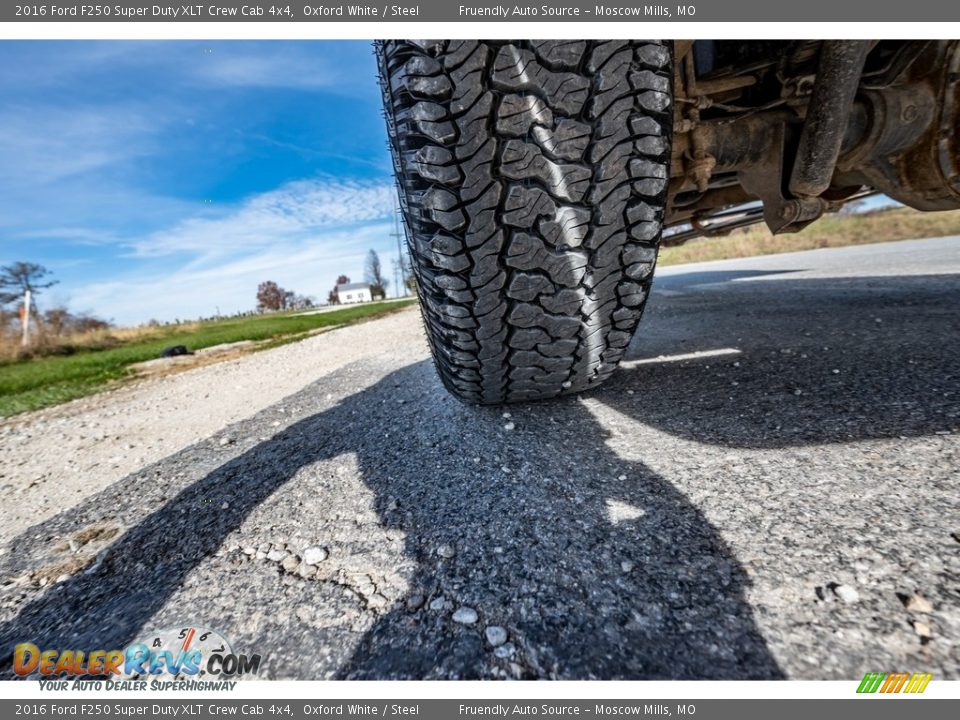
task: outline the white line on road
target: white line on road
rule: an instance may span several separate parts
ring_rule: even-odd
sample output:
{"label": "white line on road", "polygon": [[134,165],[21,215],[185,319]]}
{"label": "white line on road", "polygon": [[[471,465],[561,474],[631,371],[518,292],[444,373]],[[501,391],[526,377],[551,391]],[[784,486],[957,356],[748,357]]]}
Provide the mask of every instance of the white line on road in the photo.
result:
{"label": "white line on road", "polygon": [[671,355],[662,355],[651,358],[643,358],[634,360],[624,361],[620,363],[621,367],[628,368],[634,367],[640,365],[676,362],[721,356],[739,355],[743,352],[735,348],[720,348],[722,349],[707,350],[681,354]]}

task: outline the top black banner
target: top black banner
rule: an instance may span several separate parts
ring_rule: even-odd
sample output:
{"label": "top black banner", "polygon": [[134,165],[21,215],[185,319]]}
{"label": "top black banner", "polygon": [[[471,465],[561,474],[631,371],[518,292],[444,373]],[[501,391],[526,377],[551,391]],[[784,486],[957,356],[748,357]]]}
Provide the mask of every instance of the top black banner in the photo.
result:
{"label": "top black banner", "polygon": [[891,0],[875,0],[869,4],[831,0],[806,0],[802,2],[772,3],[767,0],[716,0],[687,4],[649,4],[626,0],[599,2],[577,0],[543,3],[520,3],[472,2],[460,4],[450,0],[427,0],[394,4],[279,2],[275,4],[222,0],[214,4],[170,4],[128,0],[117,4],[88,4],[72,2],[4,3],[0,8],[1,22],[287,22],[550,22],[685,22],[690,21],[713,22],[951,22],[960,20],[960,3],[945,3],[940,0],[912,0],[908,3]]}

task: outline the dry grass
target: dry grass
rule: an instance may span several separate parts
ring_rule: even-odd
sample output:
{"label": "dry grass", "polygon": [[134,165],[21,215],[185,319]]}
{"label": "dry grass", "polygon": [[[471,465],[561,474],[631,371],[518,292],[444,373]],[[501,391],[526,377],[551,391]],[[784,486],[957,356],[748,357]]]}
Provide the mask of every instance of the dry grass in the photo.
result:
{"label": "dry grass", "polygon": [[[123,344],[132,342],[152,340],[163,336],[169,333],[168,326],[154,326],[145,325],[133,327],[113,327],[102,330],[65,336],[62,341],[79,347],[90,346],[98,347],[112,343]],[[175,327],[188,332],[198,328],[200,323],[184,323]]]}
{"label": "dry grass", "polygon": [[4,324],[5,330],[0,332],[0,361],[64,355],[69,355],[79,352],[102,351],[130,344],[159,340],[173,333],[194,333],[210,322],[193,321],[172,325],[145,325],[133,327],[108,327],[80,332],[66,332],[55,335],[41,317],[32,319],[31,345],[28,354],[21,349],[19,325],[9,321]]}
{"label": "dry grass", "polygon": [[904,208],[899,208],[856,215],[830,215],[813,224],[799,233],[773,236],[762,224],[733,232],[729,236],[697,239],[678,247],[665,247],[660,252],[658,262],[661,266],[772,254],[805,250],[921,238],[960,235],[960,211],[924,213]]}
{"label": "dry grass", "polygon": [[[104,329],[55,335],[46,332],[42,324],[38,328],[35,321],[30,353],[33,357],[39,357],[72,354],[76,352],[105,350],[132,343],[145,342],[159,339],[171,334],[171,329],[181,332],[190,333],[198,330],[203,324],[199,322],[191,322],[168,326],[109,327]],[[0,358],[12,359],[22,355],[19,331],[15,327],[0,339]]]}

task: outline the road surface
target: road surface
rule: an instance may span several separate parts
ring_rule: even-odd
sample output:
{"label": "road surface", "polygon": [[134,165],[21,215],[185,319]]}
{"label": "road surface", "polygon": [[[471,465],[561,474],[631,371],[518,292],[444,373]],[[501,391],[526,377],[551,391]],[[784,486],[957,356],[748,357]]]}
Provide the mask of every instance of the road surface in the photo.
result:
{"label": "road surface", "polygon": [[191,625],[218,629],[242,652],[263,654],[262,678],[773,678],[859,680],[866,671],[928,671],[938,678],[960,678],[960,401],[960,237],[818,251],[664,269],[626,365],[599,392],[558,401],[505,408],[466,408],[439,388],[414,309],[210,368],[201,368],[1,424],[0,649],[31,639],[42,647],[119,648],[158,629]]}

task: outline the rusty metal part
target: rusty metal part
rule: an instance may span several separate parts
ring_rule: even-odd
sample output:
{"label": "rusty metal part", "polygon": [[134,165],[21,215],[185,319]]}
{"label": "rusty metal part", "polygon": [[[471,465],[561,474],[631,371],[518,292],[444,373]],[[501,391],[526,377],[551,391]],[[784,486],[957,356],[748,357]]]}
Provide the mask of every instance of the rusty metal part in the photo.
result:
{"label": "rusty metal part", "polygon": [[690,155],[690,145],[695,143],[702,153],[712,156],[715,161],[713,172],[718,173],[733,171],[743,166],[758,163],[772,150],[776,127],[796,119],[794,115],[786,112],[770,112],[751,115],[731,121],[723,120],[703,121],[686,134],[675,139],[675,153]]}
{"label": "rusty metal part", "polygon": [[925,211],[948,210],[960,207],[960,70],[960,41],[925,43],[923,52],[909,63],[906,75],[898,77],[893,85],[860,93],[866,107],[868,128],[864,141],[841,155],[835,182],[846,185],[860,184],[870,186],[911,207]]}
{"label": "rusty metal part", "polygon": [[796,232],[820,217],[827,209],[826,204],[812,200],[808,202],[801,202],[794,198],[785,197],[783,188],[784,164],[786,157],[786,139],[787,129],[785,125],[773,125],[773,137],[769,152],[765,153],[759,162],[744,167],[739,170],[738,175],[741,185],[754,197],[763,201],[763,218],[772,233]]}
{"label": "rusty metal part", "polygon": [[784,200],[778,209],[779,219],[783,222],[785,227],[790,226],[805,225],[819,218],[829,209],[830,203],[820,197],[806,197],[802,198]]}
{"label": "rusty metal part", "polygon": [[[661,243],[665,246],[677,246],[698,237],[714,237],[726,235],[736,230],[760,223],[764,221],[764,208],[756,204],[744,204],[737,207],[701,213],[689,221],[689,228],[680,228],[672,232],[668,231],[664,234]],[[826,212],[836,212],[846,203],[863,199],[877,194],[870,190],[856,193],[839,201],[826,203]]]}
{"label": "rusty metal part", "polygon": [[[690,136],[690,158],[686,165],[686,175],[693,184],[700,192],[704,192],[708,189],[713,168],[716,163],[715,159],[705,152],[695,136]],[[687,55],[684,65],[686,91],[690,97],[699,98],[694,63],[692,55]],[[688,107],[686,119],[692,128],[696,128],[700,120],[700,106],[695,102]]]}
{"label": "rusty metal part", "polygon": [[857,136],[856,142],[846,138],[842,153],[837,163],[837,170],[843,174],[863,168],[876,158],[895,155],[915,145],[928,130],[935,116],[936,100],[933,89],[925,84],[912,84],[878,91],[864,91],[851,113],[850,127]]}
{"label": "rusty metal part", "polygon": [[704,192],[708,189],[713,170],[718,161],[711,155],[702,152],[688,164],[688,176],[700,192]]}
{"label": "rusty metal part", "polygon": [[748,203],[756,200],[750,197],[738,183],[732,186],[712,189],[705,193],[698,193],[696,197],[692,199],[682,206],[676,208],[672,214],[669,226],[689,222],[691,218],[699,214],[708,213],[718,208],[724,208]]}
{"label": "rusty metal part", "polygon": [[942,175],[956,195],[960,195],[960,48],[955,48],[946,69],[948,82],[952,78],[955,84],[951,87],[948,83],[944,89],[937,147],[937,154]]}
{"label": "rusty metal part", "polygon": [[870,45],[867,41],[830,41],[823,43],[815,82],[789,183],[789,192],[798,197],[817,197],[829,188],[844,137],[850,112]]}
{"label": "rusty metal part", "polygon": [[694,42],[693,40],[675,40],[673,44],[675,66],[679,67],[680,63],[690,52],[693,46]]}
{"label": "rusty metal part", "polygon": [[[672,173],[675,178],[678,172],[688,175],[689,166],[677,161],[679,156],[688,156],[691,141],[695,141],[702,152],[716,160],[711,169],[714,175],[736,171],[745,167],[759,165],[769,153],[783,151],[779,144],[781,131],[785,127],[799,127],[800,119],[795,112],[784,110],[773,110],[766,112],[743,116],[730,120],[701,121],[694,129],[674,139],[674,160]],[[865,104],[858,104],[851,113],[851,117],[840,148],[845,152],[861,143],[867,130],[867,119],[868,109]],[[689,190],[695,186],[687,179],[676,187],[677,193]]]}
{"label": "rusty metal part", "polygon": [[[910,206],[925,210],[960,208],[960,41],[885,41],[881,43],[813,43],[772,45],[769,60],[758,59],[752,70],[730,65],[730,70],[701,80],[694,71],[693,54],[688,50],[675,73],[674,135],[665,227],[671,244],[696,235],[717,234],[762,218],[773,232],[795,232],[821,216],[868,192],[880,191]],[[812,76],[812,94],[798,89]],[[837,70],[841,57],[854,60]],[[706,98],[713,91],[732,93]],[[786,54],[776,61],[777,46]],[[749,213],[743,204],[753,202]],[[861,58],[869,50],[866,65]]]}

